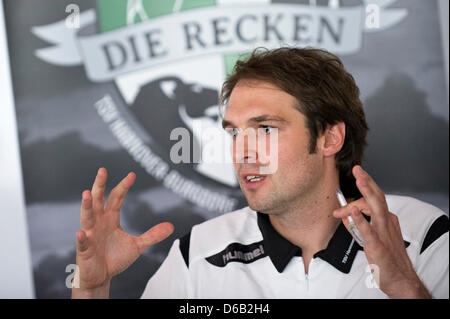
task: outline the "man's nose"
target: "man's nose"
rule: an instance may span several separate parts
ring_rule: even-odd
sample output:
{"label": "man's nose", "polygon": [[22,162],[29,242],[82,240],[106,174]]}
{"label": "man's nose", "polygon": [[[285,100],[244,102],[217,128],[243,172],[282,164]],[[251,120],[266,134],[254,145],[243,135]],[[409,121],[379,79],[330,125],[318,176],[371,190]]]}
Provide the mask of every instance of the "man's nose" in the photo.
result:
{"label": "man's nose", "polygon": [[244,151],[243,156],[240,156],[238,159],[238,163],[256,163],[257,161],[257,153],[254,151]]}
{"label": "man's nose", "polygon": [[233,144],[233,157],[236,163],[256,163],[258,158],[257,144],[257,140],[256,135],[247,129],[244,133],[238,135],[235,140]]}

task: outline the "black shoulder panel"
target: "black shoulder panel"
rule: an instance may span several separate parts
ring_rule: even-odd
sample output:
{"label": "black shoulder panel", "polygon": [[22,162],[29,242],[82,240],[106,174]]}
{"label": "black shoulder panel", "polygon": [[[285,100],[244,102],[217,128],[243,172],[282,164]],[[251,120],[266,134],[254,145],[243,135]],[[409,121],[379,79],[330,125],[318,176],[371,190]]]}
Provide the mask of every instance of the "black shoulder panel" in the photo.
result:
{"label": "black shoulder panel", "polygon": [[431,244],[444,234],[449,231],[449,219],[446,215],[442,215],[433,222],[427,233],[421,248],[420,254],[421,253],[427,249]]}
{"label": "black shoulder panel", "polygon": [[180,240],[179,247],[182,255],[187,267],[189,268],[189,256],[190,240],[191,232],[189,232],[189,233],[180,238]]}

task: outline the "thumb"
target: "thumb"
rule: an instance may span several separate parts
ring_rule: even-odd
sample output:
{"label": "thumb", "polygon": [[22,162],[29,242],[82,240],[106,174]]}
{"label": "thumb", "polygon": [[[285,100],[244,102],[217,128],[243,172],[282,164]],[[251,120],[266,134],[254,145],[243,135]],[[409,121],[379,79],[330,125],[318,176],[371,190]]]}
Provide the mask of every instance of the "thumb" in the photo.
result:
{"label": "thumb", "polygon": [[151,228],[143,234],[137,237],[136,239],[138,246],[139,254],[142,254],[146,249],[155,244],[165,239],[173,233],[174,228],[173,224],[168,222],[164,222],[157,225]]}

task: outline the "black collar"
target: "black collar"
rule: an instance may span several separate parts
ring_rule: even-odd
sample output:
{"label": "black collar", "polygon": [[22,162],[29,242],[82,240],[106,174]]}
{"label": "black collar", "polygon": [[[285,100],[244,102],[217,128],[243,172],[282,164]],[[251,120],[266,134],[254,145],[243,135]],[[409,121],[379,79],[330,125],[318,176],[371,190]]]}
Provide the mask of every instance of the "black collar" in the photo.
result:
{"label": "black collar", "polygon": [[[302,256],[302,249],[293,244],[283,237],[273,228],[268,215],[257,212],[257,219],[258,225],[263,237],[264,249],[279,273],[283,272],[287,265],[294,256]],[[343,223],[341,222],[328,244],[327,248],[316,253],[313,257],[318,257],[327,262],[343,273],[349,273],[358,250],[364,249],[357,243],[346,229]]]}
{"label": "black collar", "polygon": [[[302,249],[296,246],[283,237],[273,228],[268,215],[257,212],[257,219],[258,225],[263,237],[263,241],[264,249],[279,273],[283,272],[287,265],[294,256],[302,256]],[[318,257],[327,262],[343,273],[348,274],[350,271],[358,250],[364,250],[353,238],[347,230],[342,222],[341,222],[328,244],[326,249],[320,251],[313,255],[314,258]],[[406,249],[411,243],[404,241]],[[370,216],[363,215],[370,223]]]}

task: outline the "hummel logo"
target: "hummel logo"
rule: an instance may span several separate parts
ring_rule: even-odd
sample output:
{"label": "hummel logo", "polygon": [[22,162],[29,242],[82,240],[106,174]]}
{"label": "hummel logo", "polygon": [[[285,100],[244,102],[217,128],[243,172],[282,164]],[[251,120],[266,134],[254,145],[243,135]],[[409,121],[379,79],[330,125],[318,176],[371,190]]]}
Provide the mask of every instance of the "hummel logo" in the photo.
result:
{"label": "hummel logo", "polygon": [[245,245],[238,243],[233,243],[229,245],[222,251],[216,254],[206,258],[208,262],[216,266],[222,267],[226,266],[229,262],[233,262],[250,263],[255,261],[261,258],[267,256],[264,249],[263,242],[252,243],[254,244]]}
{"label": "hummel logo", "polygon": [[250,261],[264,253],[264,249],[262,245],[259,245],[259,247],[250,252],[244,252],[236,250],[234,251],[230,251],[222,255],[224,263],[226,264],[230,261],[236,260],[245,261]]}

